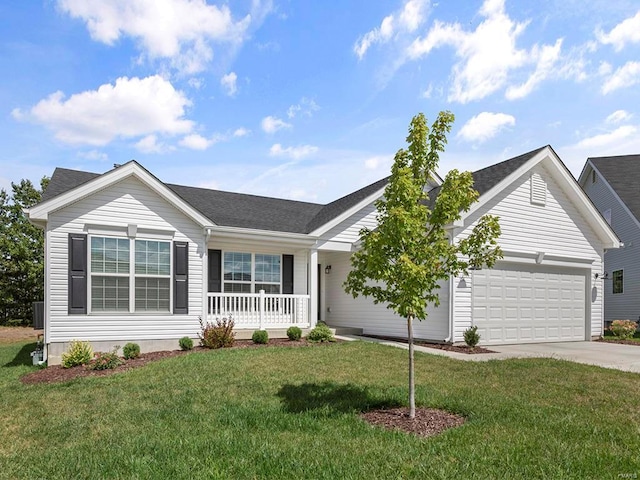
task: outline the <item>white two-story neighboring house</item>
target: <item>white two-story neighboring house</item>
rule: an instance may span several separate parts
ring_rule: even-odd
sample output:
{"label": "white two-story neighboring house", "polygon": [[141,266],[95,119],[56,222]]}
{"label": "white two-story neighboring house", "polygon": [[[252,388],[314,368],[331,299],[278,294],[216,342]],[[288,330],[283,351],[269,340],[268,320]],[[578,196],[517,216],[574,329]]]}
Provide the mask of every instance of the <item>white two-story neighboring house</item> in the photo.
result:
{"label": "white two-story neighboring house", "polygon": [[640,155],[617,156],[588,158],[579,179],[581,186],[624,244],[622,248],[605,251],[605,275],[604,289],[605,311],[605,325],[616,319],[640,321]]}

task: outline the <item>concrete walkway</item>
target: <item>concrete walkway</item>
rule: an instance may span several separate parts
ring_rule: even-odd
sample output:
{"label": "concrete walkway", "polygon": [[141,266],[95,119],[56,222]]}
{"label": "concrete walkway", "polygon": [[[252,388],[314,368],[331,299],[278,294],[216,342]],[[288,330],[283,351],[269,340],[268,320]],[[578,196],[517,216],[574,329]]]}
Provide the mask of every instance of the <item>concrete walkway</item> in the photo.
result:
{"label": "concrete walkway", "polygon": [[[498,360],[512,358],[532,358],[539,357],[560,359],[607,368],[640,373],[640,346],[599,342],[588,342],[568,342],[546,343],[513,345],[487,346],[487,348],[496,352],[487,354],[467,354],[420,346],[415,346],[416,351],[467,361],[479,361]],[[408,345],[404,343],[353,335],[339,335],[336,337],[345,340],[361,340],[407,349]]]}

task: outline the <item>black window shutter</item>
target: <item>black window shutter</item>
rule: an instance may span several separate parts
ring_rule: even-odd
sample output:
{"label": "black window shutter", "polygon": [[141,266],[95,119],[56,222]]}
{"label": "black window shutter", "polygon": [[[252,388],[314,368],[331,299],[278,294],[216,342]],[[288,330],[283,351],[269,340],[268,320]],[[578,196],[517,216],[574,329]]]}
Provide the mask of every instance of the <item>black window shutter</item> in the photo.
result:
{"label": "black window shutter", "polygon": [[221,292],[221,250],[214,250],[210,249],[208,252],[208,292]]}
{"label": "black window shutter", "polygon": [[174,314],[188,314],[188,242],[175,242],[174,244],[174,276],[173,280],[174,284]]}
{"label": "black window shutter", "polygon": [[294,255],[282,255],[282,271],[283,275],[282,282],[282,294],[293,294],[294,286],[293,275]]}
{"label": "black window shutter", "polygon": [[68,314],[87,314],[87,235],[70,233],[68,240]]}

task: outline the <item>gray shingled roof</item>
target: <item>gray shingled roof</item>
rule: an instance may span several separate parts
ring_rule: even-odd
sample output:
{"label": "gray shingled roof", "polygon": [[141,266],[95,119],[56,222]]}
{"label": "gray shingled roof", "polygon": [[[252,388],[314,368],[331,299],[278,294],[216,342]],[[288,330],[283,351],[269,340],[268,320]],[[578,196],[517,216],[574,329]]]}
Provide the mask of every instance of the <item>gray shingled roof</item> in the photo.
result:
{"label": "gray shingled roof", "polygon": [[[383,179],[326,205],[245,194],[170,184],[165,185],[197,210],[217,225],[296,233],[308,233],[343,213],[384,186],[388,179]],[[42,201],[46,201],[81,185],[100,176],[99,174],[56,167],[49,184],[43,195]]]}
{"label": "gray shingled roof", "polygon": [[[474,188],[478,191],[481,196],[495,186],[501,181],[523,165],[546,147],[545,146],[526,153],[476,171],[472,173],[474,184]],[[435,200],[441,187],[436,187],[428,192],[429,196],[428,204],[431,209],[435,204]]]}
{"label": "gray shingled roof", "polygon": [[[165,185],[206,217],[213,221],[216,225],[295,233],[309,233],[337,217],[381,189],[388,183],[389,176],[325,205],[252,195],[170,184]],[[474,187],[482,195],[534,156],[545,147],[535,150],[474,172]],[[42,199],[46,201],[81,185],[100,176],[99,174],[62,168],[56,168]],[[439,190],[439,186],[429,192],[429,202],[432,207]]]}
{"label": "gray shingled roof", "polygon": [[640,155],[630,155],[588,158],[609,184],[613,188],[620,198],[638,220],[640,220]]}

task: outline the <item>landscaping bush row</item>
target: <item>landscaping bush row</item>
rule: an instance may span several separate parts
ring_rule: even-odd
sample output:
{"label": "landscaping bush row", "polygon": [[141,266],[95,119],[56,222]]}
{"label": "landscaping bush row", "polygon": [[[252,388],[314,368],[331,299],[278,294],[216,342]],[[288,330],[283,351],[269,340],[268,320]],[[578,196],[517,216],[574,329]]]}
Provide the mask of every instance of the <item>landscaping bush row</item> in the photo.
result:
{"label": "landscaping bush row", "polygon": [[[94,352],[90,342],[74,340],[70,343],[68,350],[62,354],[62,368],[68,368],[83,365],[95,370],[113,369],[125,362],[116,354],[120,346],[115,346],[111,352]],[[234,323],[232,319],[217,319],[214,323],[204,322],[200,318],[201,331],[198,335],[201,346],[212,349],[230,347],[235,343]],[[310,331],[306,338],[311,342],[334,342],[335,339],[329,327],[323,322]],[[140,357],[140,346],[135,343],[127,343],[123,348],[123,356],[125,360],[134,359]],[[268,344],[269,336],[267,330],[255,330],[252,336],[252,341],[257,344]],[[299,327],[293,326],[287,329],[286,335],[290,341],[299,341],[302,337],[302,331]],[[190,350],[194,348],[193,340],[186,335],[177,341],[181,350]]]}

